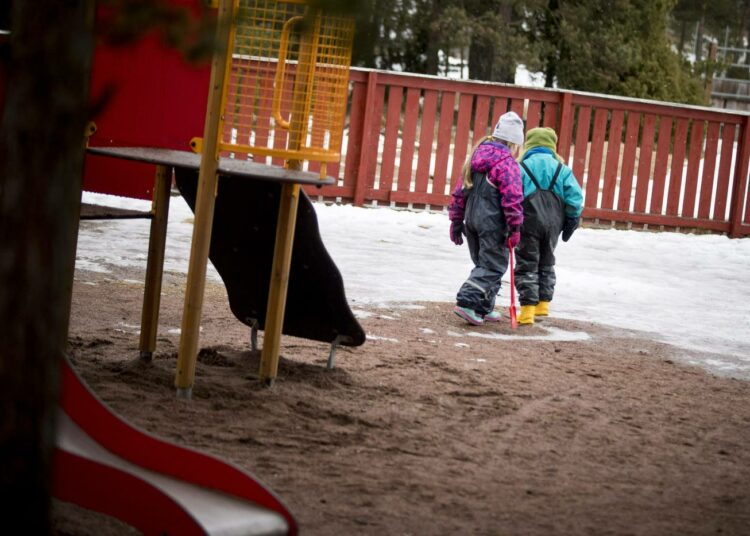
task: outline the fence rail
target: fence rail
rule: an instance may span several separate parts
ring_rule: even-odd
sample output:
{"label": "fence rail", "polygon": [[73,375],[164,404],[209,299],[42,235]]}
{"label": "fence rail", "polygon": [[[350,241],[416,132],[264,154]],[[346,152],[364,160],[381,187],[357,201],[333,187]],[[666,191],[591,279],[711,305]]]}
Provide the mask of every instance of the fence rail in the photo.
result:
{"label": "fence rail", "polygon": [[512,109],[525,119],[527,128],[546,125],[556,129],[559,136],[558,150],[571,166],[584,191],[584,218],[602,223],[675,229],[696,229],[738,236],[750,235],[748,207],[748,161],[750,157],[750,115],[703,108],[548,89],[524,88],[510,85],[464,81],[353,68],[350,79],[351,85],[345,155],[341,166],[330,167],[329,174],[339,179],[336,185],[307,189],[310,195],[362,205],[380,204],[440,210],[448,204],[462,165],[474,142],[489,132],[498,115]]}

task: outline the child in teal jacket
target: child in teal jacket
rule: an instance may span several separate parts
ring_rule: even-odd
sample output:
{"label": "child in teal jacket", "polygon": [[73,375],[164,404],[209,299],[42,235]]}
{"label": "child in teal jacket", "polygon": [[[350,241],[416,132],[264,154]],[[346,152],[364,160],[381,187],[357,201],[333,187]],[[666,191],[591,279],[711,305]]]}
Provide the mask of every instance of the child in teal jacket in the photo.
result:
{"label": "child in teal jacket", "polygon": [[524,194],[524,221],[521,231],[521,238],[516,250],[517,262],[515,270],[515,282],[521,306],[521,312],[518,318],[519,324],[533,324],[535,316],[548,316],[549,304],[553,297],[556,280],[554,266],[555,262],[554,251],[561,233],[564,242],[569,239],[578,224],[583,204],[582,190],[571,169],[563,163],[556,151],[557,135],[553,129],[544,127],[529,129],[520,162]]}

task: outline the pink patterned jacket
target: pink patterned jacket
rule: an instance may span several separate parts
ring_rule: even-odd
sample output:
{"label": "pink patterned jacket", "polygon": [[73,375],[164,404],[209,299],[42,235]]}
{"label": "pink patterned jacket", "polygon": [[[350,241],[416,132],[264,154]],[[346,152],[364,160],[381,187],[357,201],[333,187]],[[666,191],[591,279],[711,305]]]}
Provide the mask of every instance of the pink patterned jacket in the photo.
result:
{"label": "pink patterned jacket", "polygon": [[[510,233],[520,231],[523,220],[523,188],[519,166],[506,146],[499,142],[488,140],[478,146],[471,158],[471,166],[473,172],[487,173],[489,181],[500,193],[500,204]],[[460,181],[452,195],[452,200],[448,208],[450,221],[463,221],[466,203],[462,181]]]}

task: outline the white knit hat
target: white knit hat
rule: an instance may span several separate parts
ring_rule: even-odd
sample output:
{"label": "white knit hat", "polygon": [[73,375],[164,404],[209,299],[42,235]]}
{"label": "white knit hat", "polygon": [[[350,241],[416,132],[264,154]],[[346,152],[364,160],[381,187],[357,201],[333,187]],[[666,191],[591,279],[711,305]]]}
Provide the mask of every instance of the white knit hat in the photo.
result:
{"label": "white knit hat", "polygon": [[494,129],[492,136],[496,138],[510,142],[519,145],[523,145],[524,139],[524,125],[522,120],[514,111],[510,111],[502,115],[501,115]]}

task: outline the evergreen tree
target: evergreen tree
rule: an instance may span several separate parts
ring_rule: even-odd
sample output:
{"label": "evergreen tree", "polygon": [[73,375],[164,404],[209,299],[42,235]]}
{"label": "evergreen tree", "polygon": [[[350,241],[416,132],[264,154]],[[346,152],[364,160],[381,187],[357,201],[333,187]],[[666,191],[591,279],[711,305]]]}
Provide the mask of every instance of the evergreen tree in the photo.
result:
{"label": "evergreen tree", "polygon": [[673,4],[672,0],[586,0],[560,4],[555,13],[560,22],[556,72],[558,85],[562,87],[608,94],[690,103],[704,103],[705,99],[701,81],[672,49],[667,37],[667,20]]}

